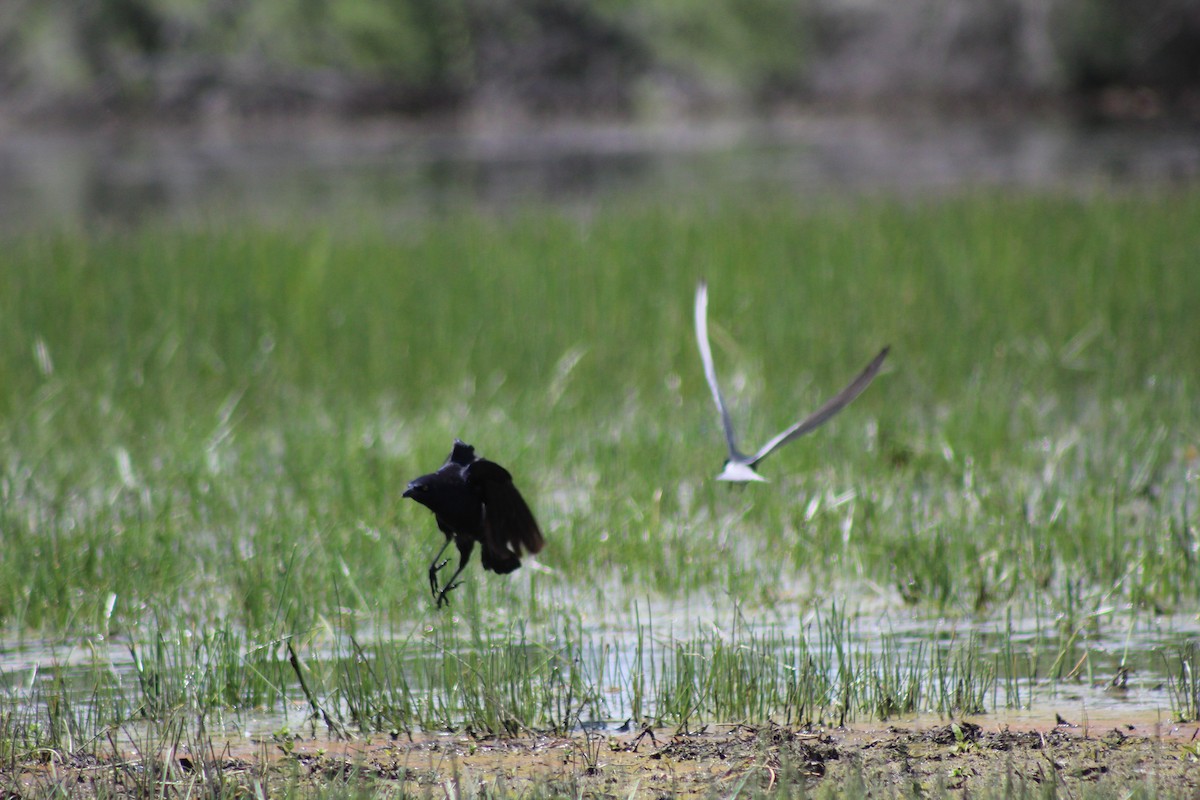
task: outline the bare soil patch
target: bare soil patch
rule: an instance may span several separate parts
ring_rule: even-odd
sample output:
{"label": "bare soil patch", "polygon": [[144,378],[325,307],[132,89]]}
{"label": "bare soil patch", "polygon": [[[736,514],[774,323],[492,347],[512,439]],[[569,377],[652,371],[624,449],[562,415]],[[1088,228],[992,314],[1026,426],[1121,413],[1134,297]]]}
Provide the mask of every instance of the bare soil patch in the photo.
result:
{"label": "bare soil patch", "polygon": [[698,797],[741,790],[750,794],[803,784],[807,791],[834,789],[856,794],[959,796],[992,790],[1008,795],[1054,788],[1076,798],[1084,786],[1148,784],[1161,797],[1192,797],[1200,793],[1200,738],[1197,724],[1173,725],[1152,722],[1076,725],[1061,719],[1016,727],[996,720],[801,730],[772,724],[711,726],[692,732],[658,730],[639,733],[590,733],[564,737],[480,738],[463,734],[340,741],[294,739],[214,744],[203,754],[180,747],[148,758],[133,752],[111,757],[48,753],[0,767],[0,789],[9,797],[61,795],[64,790],[73,797],[190,794],[201,788],[232,796],[291,788],[303,793],[338,784],[379,792],[460,797],[490,792],[625,798]]}

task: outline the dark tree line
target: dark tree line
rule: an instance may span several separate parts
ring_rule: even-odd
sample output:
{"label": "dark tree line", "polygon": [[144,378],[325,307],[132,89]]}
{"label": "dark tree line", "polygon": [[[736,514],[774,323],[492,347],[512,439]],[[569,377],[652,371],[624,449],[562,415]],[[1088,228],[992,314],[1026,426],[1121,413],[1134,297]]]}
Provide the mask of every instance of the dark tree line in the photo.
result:
{"label": "dark tree line", "polygon": [[211,112],[451,113],[468,110],[618,115],[727,106],[756,109],[782,103],[906,96],[959,98],[995,94],[1054,96],[1100,93],[1115,88],[1152,90],[1168,101],[1194,101],[1200,82],[1200,0],[902,0],[874,5],[833,0],[713,0],[701,4],[666,0],[93,0],[8,0],[0,6],[0,114],[93,113],[195,115]]}

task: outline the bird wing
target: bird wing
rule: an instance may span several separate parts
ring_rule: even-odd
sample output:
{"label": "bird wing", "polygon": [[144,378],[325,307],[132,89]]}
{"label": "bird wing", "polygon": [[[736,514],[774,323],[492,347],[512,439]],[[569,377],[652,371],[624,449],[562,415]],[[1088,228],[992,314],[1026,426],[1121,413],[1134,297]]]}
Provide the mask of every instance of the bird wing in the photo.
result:
{"label": "bird wing", "polygon": [[879,370],[890,349],[886,345],[864,370],[848,385],[809,416],[780,433],[768,442],[754,455],[749,465],[754,466],[777,448],[816,429],[835,415],[864,391],[871,382]]}
{"label": "bird wing", "polygon": [[461,467],[465,467],[469,465],[475,460],[474,447],[456,438],[450,454],[446,460],[445,464],[456,464]]}
{"label": "bird wing", "polygon": [[[544,540],[531,510],[513,483],[510,473],[501,466],[486,459],[479,458],[465,469],[467,481],[481,489],[485,511],[484,527],[485,545],[496,557],[503,557],[505,549],[515,556],[520,556],[522,547],[530,553],[537,553],[544,547]],[[517,568],[518,562],[511,567]]]}
{"label": "bird wing", "polygon": [[736,446],[731,420],[719,387],[707,331],[707,287],[705,282],[701,280],[696,293],[694,315],[695,333],[706,379],[720,414],[730,458],[736,460],[740,459],[741,455]]}

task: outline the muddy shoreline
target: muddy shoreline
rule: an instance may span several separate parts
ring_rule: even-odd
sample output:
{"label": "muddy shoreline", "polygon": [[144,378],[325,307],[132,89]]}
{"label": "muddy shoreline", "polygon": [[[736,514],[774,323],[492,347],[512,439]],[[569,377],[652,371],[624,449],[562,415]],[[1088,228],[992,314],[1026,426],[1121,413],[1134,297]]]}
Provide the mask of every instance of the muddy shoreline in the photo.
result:
{"label": "muddy shoreline", "polygon": [[860,790],[941,795],[986,790],[1020,794],[1050,787],[1076,797],[1083,786],[1147,786],[1163,796],[1193,796],[1200,788],[1200,725],[1141,719],[1124,722],[1105,717],[1083,724],[1057,717],[1014,727],[997,719],[818,729],[791,728],[773,724],[706,726],[693,731],[664,729],[558,737],[476,738],[466,733],[394,738],[384,735],[347,741],[281,736],[255,740],[213,741],[198,749],[177,743],[148,758],[133,748],[116,756],[40,752],[0,768],[0,784],[14,797],[69,791],[72,796],[100,796],[115,791],[136,796],[178,790],[318,790],[331,785],[351,785],[372,792],[462,795],[497,791],[524,796],[538,791],[594,797],[699,797],[718,791],[772,792],[780,788]]}

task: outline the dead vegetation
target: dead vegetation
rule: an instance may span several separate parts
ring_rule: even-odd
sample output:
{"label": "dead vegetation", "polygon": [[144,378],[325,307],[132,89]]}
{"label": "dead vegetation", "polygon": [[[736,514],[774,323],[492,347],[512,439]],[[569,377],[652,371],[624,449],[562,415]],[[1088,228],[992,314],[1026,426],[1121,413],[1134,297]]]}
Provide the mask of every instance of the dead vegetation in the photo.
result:
{"label": "dead vegetation", "polygon": [[186,797],[201,794],[213,797],[344,795],[346,791],[367,795],[471,797],[504,796],[644,797],[791,796],[801,792],[843,796],[1054,796],[1107,796],[1109,789],[1162,797],[1194,797],[1200,789],[1200,740],[1197,727],[1123,724],[1090,729],[1063,721],[1054,725],[1021,727],[960,721],[932,726],[806,730],[773,725],[707,727],[694,732],[588,733],[570,737],[478,738],[463,735],[341,742],[295,739],[209,747],[207,754],[175,752],[146,759],[131,753],[105,756],[40,753],[0,768],[0,790],[8,797]]}

